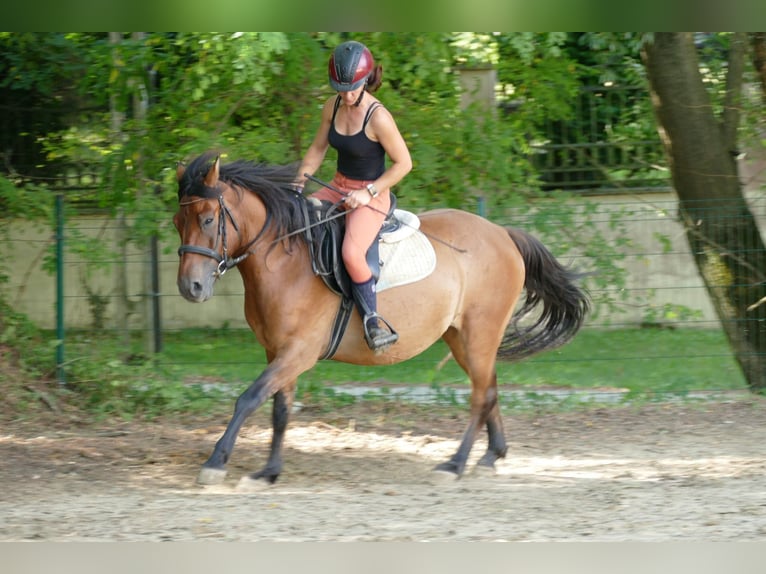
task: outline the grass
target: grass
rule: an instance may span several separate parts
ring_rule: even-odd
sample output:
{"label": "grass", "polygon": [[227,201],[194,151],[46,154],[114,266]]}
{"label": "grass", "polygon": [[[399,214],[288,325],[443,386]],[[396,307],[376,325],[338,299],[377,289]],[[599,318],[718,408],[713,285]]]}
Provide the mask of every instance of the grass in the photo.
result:
{"label": "grass", "polygon": [[526,385],[561,385],[579,388],[620,388],[637,393],[679,392],[746,389],[745,380],[731,352],[724,334],[717,330],[689,329],[650,329],[593,330],[584,330],[565,347],[515,365],[513,371],[519,383]]}
{"label": "grass", "polygon": [[[226,329],[196,329],[163,333],[164,351],[152,356],[143,351],[143,343],[135,332],[128,342],[111,332],[68,332],[64,344],[67,385],[53,387],[55,335],[46,331],[33,338],[17,337],[17,361],[29,383],[22,386],[30,392],[13,403],[9,416],[34,416],[32,410],[25,415],[22,402],[40,406],[37,393],[61,404],[96,417],[149,418],[231,412],[232,399],[266,368],[264,354],[250,331]],[[505,409],[578,408],[583,404],[613,404],[616,399],[640,402],[680,398],[686,400],[690,392],[743,390],[747,387],[721,332],[693,329],[641,329],[601,330],[585,329],[567,346],[515,364],[497,362],[498,382],[506,387],[499,397]],[[364,400],[394,400],[400,392],[427,394],[429,403],[452,404],[463,402],[470,387],[466,374],[448,356],[447,347],[439,341],[421,355],[401,364],[379,367],[366,367],[323,361],[298,379],[297,400],[314,408],[332,410],[358,399],[335,386],[352,383],[352,391],[359,391],[360,383],[376,383],[372,388],[362,388]],[[622,393],[551,394],[550,387],[569,390],[620,389]]]}
{"label": "grass", "polygon": [[[565,347],[519,363],[497,363],[498,382],[532,388],[555,387],[582,389],[617,388],[636,393],[680,393],[699,391],[745,389],[746,385],[721,331],[690,329],[630,329],[612,330],[584,329]],[[168,379],[188,382],[208,381],[246,385],[265,368],[264,353],[248,330],[204,330],[196,329],[164,333],[164,350],[156,359],[155,365]],[[448,353],[446,345],[439,341],[420,356],[396,365],[377,367],[364,367],[323,361],[299,379],[300,388],[317,388],[322,385],[372,382],[386,384],[402,383],[433,386],[468,385],[468,378],[452,359],[439,368]],[[118,341],[102,335],[95,346],[85,333],[68,337],[66,350],[68,360],[87,353],[92,359],[120,356]]]}

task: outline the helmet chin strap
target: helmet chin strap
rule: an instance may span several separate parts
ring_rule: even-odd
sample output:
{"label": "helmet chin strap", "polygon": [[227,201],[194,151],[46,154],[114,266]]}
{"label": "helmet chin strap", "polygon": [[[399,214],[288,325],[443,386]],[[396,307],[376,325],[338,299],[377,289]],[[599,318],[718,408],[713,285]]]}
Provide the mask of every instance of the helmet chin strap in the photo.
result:
{"label": "helmet chin strap", "polygon": [[359,96],[354,104],[353,103],[354,107],[359,107],[364,96],[366,90],[367,82],[365,81],[364,87],[361,91]]}

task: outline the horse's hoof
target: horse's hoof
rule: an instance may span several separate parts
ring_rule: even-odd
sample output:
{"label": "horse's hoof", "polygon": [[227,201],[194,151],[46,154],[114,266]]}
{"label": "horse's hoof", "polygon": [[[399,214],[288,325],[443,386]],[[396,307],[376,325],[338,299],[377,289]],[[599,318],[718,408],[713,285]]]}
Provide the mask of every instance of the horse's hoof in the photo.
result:
{"label": "horse's hoof", "polygon": [[254,478],[247,474],[240,479],[236,487],[236,491],[247,493],[262,492],[272,487],[273,483],[270,482],[262,478]]}
{"label": "horse's hoof", "polygon": [[450,482],[454,482],[458,480],[460,476],[449,463],[445,463],[436,466],[431,473],[432,478],[437,482],[445,483]]}
{"label": "horse's hoof", "polygon": [[453,482],[457,481],[460,477],[456,474],[450,471],[434,469],[431,476],[438,482]]}
{"label": "horse's hoof", "polygon": [[480,477],[492,477],[497,475],[497,470],[494,465],[478,464],[474,468],[473,475]]}
{"label": "horse's hoof", "polygon": [[217,485],[222,484],[228,472],[224,469],[211,468],[207,467],[203,467],[200,471],[197,478],[197,483],[201,485]]}

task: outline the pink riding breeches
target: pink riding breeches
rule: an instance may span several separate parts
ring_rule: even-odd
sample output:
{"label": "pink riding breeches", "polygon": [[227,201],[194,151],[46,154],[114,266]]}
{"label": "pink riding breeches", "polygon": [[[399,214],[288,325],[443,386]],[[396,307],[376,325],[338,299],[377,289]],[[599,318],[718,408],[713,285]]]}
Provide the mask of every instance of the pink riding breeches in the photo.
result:
{"label": "pink riding breeches", "polygon": [[[390,194],[381,190],[378,196],[372,199],[368,206],[360,207],[346,214],[346,228],[342,248],[342,257],[347,270],[352,280],[357,283],[362,283],[370,279],[372,275],[366,260],[366,252],[376,238],[390,207]],[[346,177],[336,172],[331,185],[346,193],[363,188],[372,181],[354,180]],[[343,198],[340,194],[328,188],[324,187],[311,195],[311,197],[336,203]]]}

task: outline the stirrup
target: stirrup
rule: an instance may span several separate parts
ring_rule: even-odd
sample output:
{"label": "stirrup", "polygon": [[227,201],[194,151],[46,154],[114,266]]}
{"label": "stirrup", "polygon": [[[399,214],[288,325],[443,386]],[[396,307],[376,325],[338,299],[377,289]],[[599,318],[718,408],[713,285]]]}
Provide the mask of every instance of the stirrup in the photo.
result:
{"label": "stirrup", "polygon": [[[388,321],[376,313],[366,314],[363,320],[363,327],[365,339],[370,349],[377,351],[381,351],[398,341],[399,336]],[[387,331],[379,326],[368,328],[368,321],[372,319],[376,319],[383,322],[389,330]]]}

